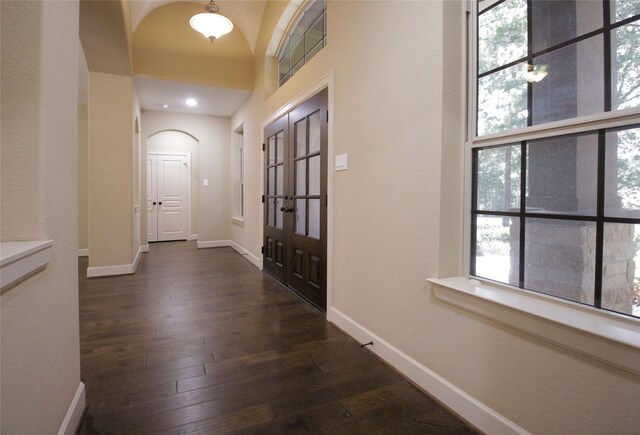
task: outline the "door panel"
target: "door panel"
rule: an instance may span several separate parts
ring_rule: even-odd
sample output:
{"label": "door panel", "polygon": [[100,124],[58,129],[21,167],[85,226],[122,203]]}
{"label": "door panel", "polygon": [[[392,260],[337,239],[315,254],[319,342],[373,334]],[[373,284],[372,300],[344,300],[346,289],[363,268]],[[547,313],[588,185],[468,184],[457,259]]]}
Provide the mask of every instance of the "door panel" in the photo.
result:
{"label": "door panel", "polygon": [[188,211],[187,196],[190,185],[188,166],[188,157],[181,155],[171,155],[149,154],[147,158],[147,236],[148,242],[180,240],[188,240]]}
{"label": "door panel", "polygon": [[157,236],[157,175],[156,156],[147,156],[147,175],[146,179],[147,191],[146,203],[147,211],[147,238],[148,242],[157,242]]}
{"label": "door panel", "polygon": [[187,160],[186,156],[177,156],[157,155],[158,214],[158,241],[181,240],[187,240],[187,210],[186,205],[187,201]]}
{"label": "door panel", "polygon": [[266,141],[266,151],[265,190],[264,245],[265,249],[264,256],[264,269],[281,280],[286,279],[285,262],[286,258],[285,235],[285,198],[284,191],[286,182],[284,178],[288,168],[286,156],[287,123],[286,116],[267,127],[265,131]]}
{"label": "door panel", "polygon": [[265,129],[266,144],[265,175],[265,251],[264,258],[265,270],[282,280],[297,293],[320,309],[326,310],[326,258],[327,148],[327,95],[326,89],[291,111]]}

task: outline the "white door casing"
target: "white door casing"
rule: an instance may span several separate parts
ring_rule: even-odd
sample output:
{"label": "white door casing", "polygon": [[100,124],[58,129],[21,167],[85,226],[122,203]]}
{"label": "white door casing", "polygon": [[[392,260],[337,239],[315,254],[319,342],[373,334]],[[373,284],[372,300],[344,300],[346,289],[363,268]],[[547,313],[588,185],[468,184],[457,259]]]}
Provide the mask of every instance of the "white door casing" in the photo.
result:
{"label": "white door casing", "polygon": [[190,163],[190,156],[186,154],[148,154],[148,174],[151,173],[151,177],[148,176],[148,182],[152,186],[147,191],[152,193],[148,205],[148,216],[150,221],[148,227],[153,234],[149,234],[148,241],[190,240],[190,190],[191,186]]}

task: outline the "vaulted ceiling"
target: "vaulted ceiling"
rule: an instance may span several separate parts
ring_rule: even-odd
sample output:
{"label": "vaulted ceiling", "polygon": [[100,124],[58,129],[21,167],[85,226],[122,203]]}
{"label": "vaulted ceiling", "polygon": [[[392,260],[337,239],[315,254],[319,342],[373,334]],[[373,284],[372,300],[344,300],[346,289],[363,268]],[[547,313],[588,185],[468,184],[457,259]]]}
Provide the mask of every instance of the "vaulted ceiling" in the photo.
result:
{"label": "vaulted ceiling", "polygon": [[[233,31],[212,43],[189,26],[191,16],[205,11],[204,6],[209,1],[141,0],[80,0],[80,37],[88,71],[133,76],[142,109],[230,116],[248,97],[254,85],[254,54],[267,0],[216,0],[221,13],[234,23]],[[187,107],[183,105],[185,98],[194,98],[201,103],[198,107]],[[81,87],[86,94],[86,84]],[[81,74],[85,67],[80,66]]]}
{"label": "vaulted ceiling", "polygon": [[132,75],[172,81],[236,89],[251,90],[254,82],[253,56],[267,0],[216,0],[222,14],[234,22],[234,30],[212,43],[189,26],[189,20],[193,15],[203,12],[206,1],[199,2],[163,0],[81,0],[80,35],[90,71]]}

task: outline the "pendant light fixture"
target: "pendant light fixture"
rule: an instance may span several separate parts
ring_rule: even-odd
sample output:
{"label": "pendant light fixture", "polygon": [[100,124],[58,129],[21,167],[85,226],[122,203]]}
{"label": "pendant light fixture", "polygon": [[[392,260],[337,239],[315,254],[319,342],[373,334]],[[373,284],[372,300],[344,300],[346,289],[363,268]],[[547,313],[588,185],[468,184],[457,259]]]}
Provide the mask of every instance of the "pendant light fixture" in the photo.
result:
{"label": "pendant light fixture", "polygon": [[211,41],[211,42],[232,31],[233,27],[233,23],[227,18],[219,14],[219,8],[213,0],[212,0],[204,7],[207,12],[194,15],[190,20],[190,26],[195,30],[201,33]]}

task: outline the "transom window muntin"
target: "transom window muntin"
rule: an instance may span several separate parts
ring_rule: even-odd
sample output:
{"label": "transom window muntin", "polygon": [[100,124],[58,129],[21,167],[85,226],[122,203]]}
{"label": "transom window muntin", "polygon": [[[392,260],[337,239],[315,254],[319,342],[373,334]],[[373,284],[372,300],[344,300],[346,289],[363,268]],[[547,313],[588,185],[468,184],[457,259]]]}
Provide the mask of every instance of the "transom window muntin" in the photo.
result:
{"label": "transom window muntin", "polygon": [[[470,206],[470,275],[500,282],[632,316],[640,316],[640,146],[639,110],[616,112],[640,106],[640,56],[635,56],[640,38],[640,1],[580,2],[580,7],[600,7],[593,15],[597,19],[585,24],[569,35],[548,34],[534,42],[531,36],[539,32],[530,19],[531,10],[550,2],[503,0],[494,2],[482,12],[481,0],[474,5],[476,17],[472,39],[474,66],[470,75],[475,91],[475,103],[470,108],[474,122],[469,135],[472,176]],[[548,79],[563,61],[579,75],[577,53],[590,53],[603,60],[591,65],[589,80],[573,83],[575,91],[566,98],[583,99],[565,114],[548,101],[536,81],[521,80],[526,73],[544,71]],[[534,280],[541,267],[534,261],[536,251],[543,252],[542,262],[570,262],[572,258],[558,249],[545,247],[543,241],[583,235],[590,257],[584,256],[588,268],[583,266],[579,280],[561,267],[554,273],[561,279],[548,288]],[[503,34],[506,48],[502,51],[483,46],[480,24],[486,11],[508,6],[527,19],[525,26],[516,22]],[[514,84],[506,95],[498,85],[485,94],[502,104],[501,111],[491,113],[500,127],[492,131],[483,130],[483,90],[488,77],[493,81]],[[569,158],[574,168],[564,172],[565,182],[536,170],[531,173],[531,158],[538,158],[542,163],[555,154],[558,163]],[[615,300],[617,281],[624,273],[631,273],[636,295],[629,295],[627,279],[623,300]],[[502,163],[493,172],[481,169],[482,157]],[[613,252],[620,252],[622,246],[629,251],[626,259],[616,264]],[[535,190],[546,183],[547,199],[535,198]],[[546,94],[567,93],[567,87],[548,87]],[[573,198],[561,189],[554,192],[554,183],[574,191]],[[492,254],[494,262],[493,274],[486,266]],[[635,272],[624,268],[625,260],[627,265],[636,263]],[[498,187],[486,183],[501,179]],[[622,101],[617,97],[621,90],[626,92]],[[580,118],[580,128],[570,120]],[[549,127],[553,127],[556,136],[550,137]],[[633,35],[620,38],[621,31]],[[547,128],[541,125],[559,120]],[[482,58],[482,50],[492,55]],[[621,119],[632,119],[625,126]],[[516,45],[524,40],[525,48]],[[507,137],[518,137],[516,143]],[[558,2],[570,7],[570,2]]]}
{"label": "transom window muntin", "polygon": [[[485,0],[478,3],[476,51],[476,136],[482,136],[587,115],[640,106],[640,89],[635,86],[638,60],[634,55],[640,42],[640,3],[636,0],[569,2],[510,0],[491,2]],[[588,90],[589,98],[580,97]],[[490,4],[482,10],[482,3]]]}
{"label": "transom window muntin", "polygon": [[292,76],[319,51],[326,45],[326,22],[327,18],[326,9],[326,0],[313,0],[307,7],[289,33],[281,51],[278,57],[278,81],[280,87]]}

